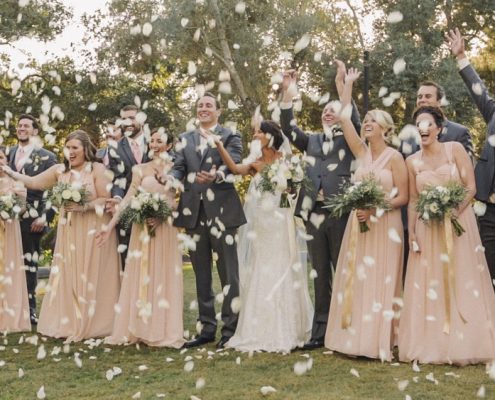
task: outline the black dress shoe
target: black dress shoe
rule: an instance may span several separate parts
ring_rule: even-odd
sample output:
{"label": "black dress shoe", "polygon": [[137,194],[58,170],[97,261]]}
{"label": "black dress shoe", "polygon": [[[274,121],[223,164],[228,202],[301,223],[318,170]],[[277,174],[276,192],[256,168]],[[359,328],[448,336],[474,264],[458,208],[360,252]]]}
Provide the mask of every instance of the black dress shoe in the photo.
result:
{"label": "black dress shoe", "polygon": [[37,325],[38,323],[38,318],[35,312],[31,312],[30,315],[30,319],[31,325]]}
{"label": "black dress shoe", "polygon": [[217,350],[218,349],[222,349],[226,347],[225,346],[230,339],[230,337],[222,336],[221,338],[216,345]]}
{"label": "black dress shoe", "polygon": [[214,341],[215,339],[216,338],[212,337],[199,336],[194,339],[185,343],[183,346],[185,348],[191,348],[201,346]]}
{"label": "black dress shoe", "polygon": [[304,344],[301,349],[304,350],[313,350],[318,348],[322,348],[324,345],[324,340],[322,339],[311,339],[311,340]]}

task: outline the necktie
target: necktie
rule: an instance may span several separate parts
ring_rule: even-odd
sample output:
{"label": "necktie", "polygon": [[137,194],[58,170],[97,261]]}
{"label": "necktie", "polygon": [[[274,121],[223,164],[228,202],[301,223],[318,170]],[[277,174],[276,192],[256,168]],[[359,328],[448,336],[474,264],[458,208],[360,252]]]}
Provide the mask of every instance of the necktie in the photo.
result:
{"label": "necktie", "polygon": [[19,147],[16,154],[16,168],[19,173],[21,171],[23,166],[24,166],[24,149],[21,147]]}
{"label": "necktie", "polygon": [[131,145],[131,149],[135,159],[137,163],[141,163],[142,159],[142,152],[140,147],[136,140],[130,140]]}

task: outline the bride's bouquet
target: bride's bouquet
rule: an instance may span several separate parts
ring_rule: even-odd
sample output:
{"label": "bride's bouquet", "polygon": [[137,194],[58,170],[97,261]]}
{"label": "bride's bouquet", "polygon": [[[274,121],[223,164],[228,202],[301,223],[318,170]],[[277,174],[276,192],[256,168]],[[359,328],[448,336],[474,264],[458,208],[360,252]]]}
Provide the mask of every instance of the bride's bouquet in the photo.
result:
{"label": "bride's bouquet", "polygon": [[[142,189],[140,189],[136,196],[133,197],[130,203],[123,211],[120,216],[120,223],[126,231],[134,224],[142,225],[146,224],[146,220],[149,218],[156,218],[162,220],[164,220],[171,216],[173,211],[167,202],[164,195],[157,193],[150,193]],[[150,236],[154,236],[154,230],[150,229]]]}
{"label": "bride's bouquet", "polygon": [[78,183],[73,183],[59,182],[46,192],[46,209],[49,209],[53,207],[60,209],[60,208],[69,203],[75,203],[79,205],[85,205],[88,200],[89,194],[85,186]]}
{"label": "bride's bouquet", "polygon": [[19,196],[15,194],[6,194],[0,196],[0,218],[5,221],[10,220],[14,218],[18,218],[21,212],[25,206],[25,201]]}
{"label": "bride's bouquet", "polygon": [[[325,208],[328,208],[333,217],[339,218],[355,209],[369,209],[386,210],[390,209],[390,205],[386,199],[386,195],[382,188],[372,175],[358,182],[344,184],[340,193],[325,200]],[[361,233],[371,230],[366,222],[359,223]]]}
{"label": "bride's bouquet", "polygon": [[416,205],[416,209],[420,219],[426,222],[433,220],[443,221],[446,216],[449,216],[455,233],[458,236],[462,235],[465,231],[457,219],[452,215],[452,211],[458,207],[464,200],[467,192],[463,186],[457,182],[451,181],[444,186],[438,185],[427,185],[420,193]]}
{"label": "bride's bouquet", "polygon": [[274,194],[278,192],[282,193],[279,208],[286,208],[290,207],[289,200],[289,195],[293,195],[297,194],[297,190],[305,183],[307,179],[304,172],[304,164],[300,156],[296,155],[293,155],[289,158],[279,158],[272,163],[265,166],[263,170],[260,173],[260,179],[256,187],[261,193],[268,192]]}

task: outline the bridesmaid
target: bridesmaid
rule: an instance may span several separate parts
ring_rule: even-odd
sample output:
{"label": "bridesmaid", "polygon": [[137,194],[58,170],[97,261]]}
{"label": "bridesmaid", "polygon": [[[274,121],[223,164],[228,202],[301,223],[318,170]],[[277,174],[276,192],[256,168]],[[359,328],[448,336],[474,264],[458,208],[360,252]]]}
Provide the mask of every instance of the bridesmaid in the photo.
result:
{"label": "bridesmaid", "polygon": [[[148,238],[141,225],[134,224],[132,228],[128,256],[115,318],[111,335],[104,340],[108,344],[128,344],[140,342],[153,346],[181,348],[185,342],[183,338],[183,297],[182,260],[177,236],[178,230],[168,222],[152,218],[146,224],[155,228],[155,237]],[[140,189],[150,193],[158,193],[164,196],[171,207],[176,208],[174,191],[159,183],[155,176],[162,176],[172,167],[173,163],[168,153],[172,145],[172,137],[154,129],[151,136],[150,147],[153,154],[152,162],[134,166],[130,189],[106,229],[97,235],[98,245],[104,245],[113,234],[121,213]],[[139,257],[132,257],[131,254],[148,251]],[[147,267],[143,260],[148,260]]]}
{"label": "bridesmaid", "polygon": [[[29,315],[29,307],[25,273],[24,268],[21,235],[19,222],[17,219],[7,220],[0,219],[0,332],[9,332],[30,331],[31,327]],[[0,169],[0,195],[15,194],[26,200],[26,190],[17,184]],[[0,146],[0,166],[7,166],[7,161],[5,147]]]}
{"label": "bridesmaid", "polygon": [[[403,249],[402,238],[403,232],[400,207],[406,204],[408,199],[407,170],[403,158],[399,152],[388,146],[388,141],[394,129],[393,120],[389,114],[381,110],[372,110],[365,116],[361,133],[365,140],[360,138],[349,118],[344,115],[350,105],[353,83],[361,74],[351,67],[345,78],[341,122],[345,138],[358,163],[358,167],[354,176],[354,182],[373,175],[387,195],[391,209],[380,216],[375,214],[377,210],[354,210],[349,217],[336,269],[325,341],[325,347],[346,354],[392,361],[392,349],[396,341],[394,298],[400,296],[401,288]],[[359,233],[358,223],[367,221],[371,231]]]}
{"label": "bridesmaid", "polygon": [[109,216],[103,213],[104,202],[109,196],[108,188],[111,181],[103,165],[94,161],[95,148],[86,132],[78,129],[67,136],[64,149],[65,159],[63,164],[57,164],[35,177],[31,177],[14,172],[7,167],[3,167],[9,175],[25,184],[29,189],[46,190],[60,182],[77,183],[85,187],[89,194],[89,201],[83,205],[71,204],[61,209],[58,226],[53,263],[47,288],[47,292],[42,303],[37,331],[44,335],[57,338],[66,338],[66,342],[74,342],[95,337],[105,336],[111,333],[114,311],[114,306],[118,298],[120,283],[120,260],[117,250],[117,238],[115,232],[104,247],[97,247],[94,233],[110,220]]}
{"label": "bridesmaid", "polygon": [[[495,359],[495,295],[481,243],[474,212],[470,204],[476,190],[473,167],[470,158],[462,145],[456,142],[439,143],[438,136],[442,129],[444,118],[442,111],[434,107],[421,107],[415,111],[414,118],[421,135],[421,150],[407,159],[411,198],[408,209],[410,250],[404,292],[404,306],[401,317],[399,336],[399,357],[401,361],[418,361],[422,363],[445,363],[462,365],[485,362]],[[443,223],[433,221],[428,224],[419,219],[415,208],[419,193],[426,184],[443,185],[453,180],[459,182],[467,189],[467,196],[455,213],[466,232],[459,237],[448,231]],[[452,241],[451,251],[446,249],[449,237]]]}

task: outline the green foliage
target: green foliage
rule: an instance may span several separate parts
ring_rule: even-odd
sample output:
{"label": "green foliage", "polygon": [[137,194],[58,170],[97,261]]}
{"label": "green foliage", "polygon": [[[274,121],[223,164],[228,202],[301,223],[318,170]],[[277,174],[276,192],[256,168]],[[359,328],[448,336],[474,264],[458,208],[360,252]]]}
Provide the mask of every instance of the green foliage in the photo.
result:
{"label": "green foliage", "polygon": [[20,38],[24,37],[37,38],[46,41],[54,38],[57,34],[61,33],[67,21],[71,16],[71,12],[66,8],[61,0],[30,0],[25,7],[21,7],[18,0],[4,0],[0,9],[0,45],[8,44],[15,41]]}

